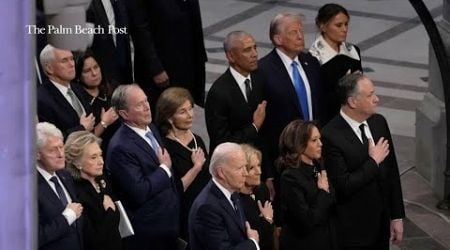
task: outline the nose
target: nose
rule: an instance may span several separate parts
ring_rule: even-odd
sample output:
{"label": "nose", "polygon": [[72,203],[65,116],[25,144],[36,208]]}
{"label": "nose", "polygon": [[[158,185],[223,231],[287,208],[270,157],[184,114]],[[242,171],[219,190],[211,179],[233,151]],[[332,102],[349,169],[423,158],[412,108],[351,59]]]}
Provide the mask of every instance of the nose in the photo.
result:
{"label": "nose", "polygon": [[64,157],[65,154],[64,149],[63,147],[58,147],[57,149],[58,157]]}
{"label": "nose", "polygon": [[102,165],[103,167],[104,163],[103,157],[99,157],[99,162],[98,160],[99,165]]}
{"label": "nose", "polygon": [[378,96],[374,94],[374,103],[377,104],[378,104],[379,100]]}

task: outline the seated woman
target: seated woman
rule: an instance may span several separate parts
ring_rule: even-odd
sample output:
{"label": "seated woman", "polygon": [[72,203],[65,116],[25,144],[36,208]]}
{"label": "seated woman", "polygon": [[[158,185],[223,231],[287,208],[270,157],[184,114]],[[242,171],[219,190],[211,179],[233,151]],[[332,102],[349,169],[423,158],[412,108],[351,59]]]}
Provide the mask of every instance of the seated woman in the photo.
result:
{"label": "seated woman", "polygon": [[277,161],[277,167],[281,170],[280,186],[281,202],[282,228],[280,238],[280,249],[285,250],[322,250],[337,249],[334,227],[333,212],[335,201],[334,191],[330,186],[328,181],[326,172],[319,163],[321,156],[322,145],[319,131],[315,123],[310,121],[294,120],[286,126],[281,135],[279,145],[280,155]]}
{"label": "seated woman", "polygon": [[240,191],[240,198],[246,219],[250,224],[251,228],[257,230],[259,235],[259,245],[261,250],[274,250],[273,233],[273,211],[270,199],[270,195],[268,189],[263,182],[261,184],[261,164],[262,156],[261,152],[252,146],[247,144],[241,144],[242,148],[246,156],[247,164],[246,166],[248,174],[243,187]]}
{"label": "seated woman", "polygon": [[67,139],[65,145],[66,167],[71,173],[74,178],[78,194],[79,201],[83,207],[83,224],[83,241],[85,250],[118,250],[122,249],[122,243],[118,228],[120,217],[119,213],[111,197],[111,188],[106,179],[102,177],[103,171],[103,164],[102,151],[100,147],[101,140],[93,134],[87,131],[78,131],[70,134]]}
{"label": "seated woman", "polygon": [[173,170],[175,174],[176,184],[181,195],[180,232],[181,239],[188,240],[188,229],[187,224],[189,211],[194,200],[210,179],[210,175],[208,171],[209,161],[205,145],[201,137],[193,133],[191,130],[194,118],[193,108],[194,102],[192,97],[186,89],[177,87],[172,87],[165,90],[160,96],[157,102],[156,109],[156,116],[155,121],[161,132],[165,146],[171,157]]}
{"label": "seated woman", "polygon": [[100,136],[103,140],[102,148],[105,152],[108,143],[110,139],[119,126],[119,122],[116,122],[118,117],[113,108],[110,107],[110,93],[113,91],[109,89],[106,79],[103,78],[101,69],[94,55],[91,51],[87,50],[85,53],[78,56],[76,64],[76,81],[84,88],[83,98],[91,105],[96,125],[93,131],[95,135]]}
{"label": "seated woman", "polygon": [[331,3],[322,6],[319,10],[316,19],[316,25],[320,33],[310,48],[310,53],[318,59],[321,65],[320,71],[322,76],[323,92],[324,95],[322,99],[326,110],[324,116],[321,121],[323,125],[339,113],[340,105],[336,92],[337,84],[340,78],[347,74],[362,70],[360,51],[358,47],[350,43],[346,42],[350,17],[346,9],[340,5]]}

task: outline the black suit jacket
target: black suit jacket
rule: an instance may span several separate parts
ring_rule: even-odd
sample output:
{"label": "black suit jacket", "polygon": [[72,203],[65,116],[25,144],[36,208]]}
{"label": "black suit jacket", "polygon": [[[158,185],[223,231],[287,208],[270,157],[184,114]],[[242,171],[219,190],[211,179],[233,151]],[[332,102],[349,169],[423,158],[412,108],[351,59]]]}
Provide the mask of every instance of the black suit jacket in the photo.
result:
{"label": "black suit jacket", "polygon": [[[71,133],[75,131],[86,130],[80,123],[80,119],[74,109],[58,89],[47,79],[43,84],[39,86],[37,90],[38,94],[37,101],[37,111],[39,122],[48,122],[54,124],[57,128],[61,130],[65,138]],[[85,110],[86,114],[91,114],[91,109],[90,104],[86,102],[81,93],[82,93],[81,87],[77,84],[70,84],[72,90],[77,96]]]}
{"label": "black suit jacket", "polygon": [[376,243],[379,230],[385,232],[386,245],[389,235],[389,219],[403,218],[405,215],[398,167],[391,135],[385,118],[378,114],[372,115],[367,121],[375,143],[382,137],[388,140],[390,153],[379,166],[368,154],[368,150],[363,145],[346,121],[339,114],[322,129],[323,147],[323,154],[329,178],[336,189],[337,201],[338,230],[343,246],[366,246]]}
{"label": "black suit jacket", "polygon": [[98,62],[102,69],[103,77],[107,79],[111,83],[113,88],[120,84],[128,84],[133,82],[131,63],[130,40],[128,26],[128,17],[125,4],[122,0],[115,0],[113,5],[115,17],[115,26],[118,28],[126,28],[127,30],[125,34],[116,33],[116,45],[114,43],[112,34],[109,29],[109,23],[108,18],[101,0],[93,0],[86,12],[86,21],[93,23],[97,27],[101,27],[104,29],[104,33],[98,33],[94,35],[94,39],[91,48],[95,55]]}
{"label": "black suit jacket", "polygon": [[[266,112],[266,118],[261,131],[268,153],[264,158],[263,167],[268,169],[272,168],[274,160],[278,157],[278,142],[280,134],[286,125],[290,122],[297,119],[303,119],[300,106],[297,97],[296,92],[291,79],[281,59],[274,48],[273,50],[259,61],[259,69],[265,79],[265,86],[264,90],[266,94],[267,105]],[[320,90],[320,79],[319,77],[320,65],[316,58],[308,53],[302,53],[297,56],[307,76],[311,90],[311,94],[313,114],[313,118],[320,120],[321,114],[320,99],[321,95]]]}
{"label": "black suit jacket", "polygon": [[251,73],[252,91],[251,101],[247,102],[235,79],[232,75],[229,68],[227,71],[218,78],[213,84],[208,93],[205,105],[205,114],[206,124],[210,140],[210,152],[213,152],[214,148],[221,143],[226,142],[246,143],[255,144],[258,148],[260,144],[258,133],[252,124],[253,120],[253,114],[257,107],[257,105],[263,101],[263,87],[262,78],[256,73]]}
{"label": "black suit jacket", "polygon": [[[149,245],[154,249],[171,249],[170,247],[164,248],[160,248],[156,246],[173,244],[178,236],[179,224],[179,199],[173,179],[168,177],[167,173],[160,167],[158,158],[148,143],[135,132],[123,123],[110,141],[107,154],[106,163],[110,171],[114,186],[118,197],[122,202],[127,212],[134,229],[135,235],[130,238],[132,246],[130,249],[149,249]],[[155,126],[151,123],[150,128],[155,136],[161,147],[163,147],[161,139]]]}
{"label": "black suit jacket", "polygon": [[191,92],[196,104],[203,106],[205,89],[205,63],[207,59],[204,43],[200,9],[198,0],[190,0],[186,1],[178,0],[128,0],[130,23],[130,28],[135,50],[134,56],[135,74],[136,80],[149,97],[151,104],[155,103],[158,97],[163,90],[155,85],[152,78],[165,70],[169,76],[171,86],[177,86],[186,88]]}
{"label": "black suit jacket", "polygon": [[[81,217],[74,222],[70,227],[62,213],[65,208],[59,198],[49,185],[42,175],[38,171],[37,175],[38,181],[38,200],[39,228],[38,241],[39,249],[44,250],[58,250],[62,249],[73,250],[82,250],[82,222]],[[68,192],[73,202],[77,202],[77,195],[74,187],[73,180],[70,174],[64,170],[61,170],[56,172],[60,180]]]}
{"label": "black suit jacket", "polygon": [[240,223],[235,214],[235,210],[225,196],[211,180],[194,201],[189,216],[189,242],[191,250],[217,250],[221,249],[244,250],[256,250],[256,246],[253,241],[247,238],[246,232],[244,226]]}

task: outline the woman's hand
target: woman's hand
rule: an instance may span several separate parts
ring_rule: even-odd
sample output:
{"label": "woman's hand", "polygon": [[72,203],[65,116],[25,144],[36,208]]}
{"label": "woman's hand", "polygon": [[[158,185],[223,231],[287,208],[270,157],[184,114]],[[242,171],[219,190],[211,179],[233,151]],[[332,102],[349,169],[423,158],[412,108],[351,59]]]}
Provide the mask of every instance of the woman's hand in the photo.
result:
{"label": "woman's hand", "polygon": [[317,176],[317,184],[318,188],[323,190],[329,193],[329,185],[327,177],[327,174],[325,170],[322,170]]}
{"label": "woman's hand", "polygon": [[107,126],[108,126],[115,122],[118,118],[118,116],[115,111],[111,106],[106,112],[104,108],[102,108],[101,113],[101,121]]}
{"label": "woman's hand", "polygon": [[260,200],[257,201],[257,202],[261,215],[265,219],[271,224],[272,224],[273,220],[273,209],[270,201],[265,201],[264,206],[262,204]]}
{"label": "woman's hand", "polygon": [[200,148],[197,149],[192,151],[191,158],[192,161],[194,165],[193,164],[193,168],[197,170],[201,170],[201,169],[205,162],[206,161],[203,150]]}
{"label": "woman's hand", "polygon": [[115,205],[114,203],[109,195],[104,195],[103,204],[105,211],[109,209],[107,208],[111,208],[114,212],[116,209]]}

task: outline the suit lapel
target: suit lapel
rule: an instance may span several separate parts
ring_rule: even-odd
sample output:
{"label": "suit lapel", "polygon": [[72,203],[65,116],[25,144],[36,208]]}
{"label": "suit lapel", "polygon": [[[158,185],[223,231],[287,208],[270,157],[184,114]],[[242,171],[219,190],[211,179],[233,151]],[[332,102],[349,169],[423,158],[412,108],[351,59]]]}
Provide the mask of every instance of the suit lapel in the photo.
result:
{"label": "suit lapel", "polygon": [[54,98],[57,103],[59,104],[58,106],[63,110],[66,112],[70,112],[72,116],[74,116],[78,117],[78,115],[74,108],[72,106],[62,94],[53,84],[50,80],[48,80],[45,85],[45,86]]}
{"label": "suit lapel", "polygon": [[131,129],[125,124],[122,124],[123,129],[124,129],[127,134],[128,137],[132,139],[133,142],[147,154],[156,162],[159,164],[159,160],[157,156],[154,151],[148,143],[135,132]]}
{"label": "suit lapel", "polygon": [[300,107],[294,86],[289,74],[283,62],[277,53],[275,49],[271,52],[273,55],[273,64],[274,70],[275,68],[278,73],[277,74],[279,77],[279,82],[277,82],[281,85],[279,86],[286,94],[282,96],[288,96],[291,101],[296,108],[298,113],[300,113]]}
{"label": "suit lapel", "polygon": [[338,129],[343,135],[354,147],[359,149],[363,151],[367,154],[368,153],[364,146],[363,145],[360,140],[350,126],[343,118],[339,113],[338,118]]}
{"label": "suit lapel", "polygon": [[49,184],[39,172],[37,172],[38,176],[38,181],[40,197],[42,199],[48,199],[50,204],[52,204],[62,211],[64,208],[60,199],[59,198],[50,186]]}
{"label": "suit lapel", "polygon": [[240,221],[237,216],[235,211],[230,202],[215,184],[211,179],[210,184],[211,182],[211,190],[214,195],[218,198],[218,202],[221,207],[227,212],[243,233],[245,233],[245,229]]}
{"label": "suit lapel", "polygon": [[229,87],[230,89],[231,97],[238,98],[234,100],[237,102],[236,106],[241,107],[245,107],[249,105],[246,100],[244,95],[239,87],[239,85],[231,73],[230,69],[228,68],[225,75],[226,75],[227,78],[226,81],[232,83]]}

